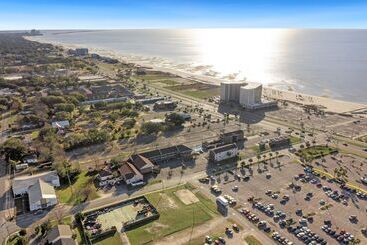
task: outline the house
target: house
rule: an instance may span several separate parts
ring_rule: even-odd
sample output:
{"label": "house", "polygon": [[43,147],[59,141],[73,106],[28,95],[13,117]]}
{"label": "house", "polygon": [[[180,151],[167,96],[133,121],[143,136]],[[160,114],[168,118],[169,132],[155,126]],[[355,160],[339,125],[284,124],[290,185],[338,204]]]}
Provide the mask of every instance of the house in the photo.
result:
{"label": "house", "polygon": [[25,164],[31,165],[29,164],[34,164],[38,163],[38,158],[36,154],[29,154],[31,155],[27,155],[22,158],[22,162]]}
{"label": "house", "polygon": [[236,131],[225,132],[221,133],[220,136],[220,141],[225,144],[229,144],[238,142],[244,140],[244,134],[243,130],[234,130]]}
{"label": "house", "polygon": [[238,148],[236,144],[232,143],[233,144],[229,144],[212,149],[209,152],[209,160],[216,163],[219,162],[236,157],[238,153]]}
{"label": "house", "polygon": [[62,121],[58,121],[52,122],[52,127],[55,128],[62,129],[69,128],[70,126],[70,124],[68,120],[64,120]]}
{"label": "house", "polygon": [[56,171],[47,171],[49,172],[45,172],[34,175],[24,175],[16,177],[13,179],[13,183],[12,188],[14,196],[26,194],[28,191],[29,187],[33,185],[40,179],[54,187],[59,187],[60,185],[60,181]]}
{"label": "house", "polygon": [[107,168],[104,169],[100,171],[99,172],[97,176],[97,180],[99,181],[99,185],[102,186],[104,186],[108,184],[114,185],[117,182],[121,180],[120,176],[116,175],[118,174],[112,171]]}
{"label": "house", "polygon": [[28,193],[29,205],[30,211],[39,210],[37,209],[42,209],[53,206],[57,204],[57,199],[55,191],[53,186],[46,182],[41,179],[38,179],[33,185],[29,186],[27,193]]}
{"label": "house", "polygon": [[140,182],[144,179],[142,174],[134,165],[129,162],[125,162],[119,169],[118,171],[125,182],[125,183],[129,185],[130,184]]}
{"label": "house", "polygon": [[145,157],[139,154],[135,155],[132,155],[129,160],[142,174],[147,174],[153,172],[154,168],[156,168],[156,166],[152,161]]}
{"label": "house", "polygon": [[71,230],[69,225],[57,225],[57,226],[53,228],[48,232],[47,236],[47,240],[46,244],[50,244],[67,245],[73,245],[78,244],[73,240],[72,235],[73,237],[73,233]]}

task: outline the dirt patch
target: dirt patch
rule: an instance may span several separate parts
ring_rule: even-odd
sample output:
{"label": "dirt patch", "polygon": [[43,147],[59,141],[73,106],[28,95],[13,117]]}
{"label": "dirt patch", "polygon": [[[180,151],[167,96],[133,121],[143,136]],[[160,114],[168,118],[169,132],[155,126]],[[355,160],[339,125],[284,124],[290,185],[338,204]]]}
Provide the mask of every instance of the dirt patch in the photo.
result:
{"label": "dirt patch", "polygon": [[152,234],[157,233],[163,229],[168,227],[169,226],[156,222],[155,222],[151,224],[153,225],[145,229],[148,232]]}
{"label": "dirt patch", "polygon": [[174,193],[185,205],[189,205],[194,203],[199,202],[199,200],[190,190],[186,189],[181,189],[183,190],[178,190],[178,191]]}
{"label": "dirt patch", "polygon": [[164,193],[160,193],[161,197],[161,199],[159,203],[160,207],[163,208],[169,208],[173,209],[178,208],[178,206],[174,200],[166,194]]}

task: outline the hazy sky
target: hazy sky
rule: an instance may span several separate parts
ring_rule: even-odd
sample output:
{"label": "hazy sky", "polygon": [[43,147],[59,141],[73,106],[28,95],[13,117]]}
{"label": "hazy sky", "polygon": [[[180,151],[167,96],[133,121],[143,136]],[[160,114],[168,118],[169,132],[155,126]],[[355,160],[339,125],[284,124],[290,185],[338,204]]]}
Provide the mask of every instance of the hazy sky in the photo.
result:
{"label": "hazy sky", "polygon": [[180,28],[215,27],[289,27],[312,28],[367,28],[367,1],[349,0],[244,0],[195,0],[99,0],[0,0],[0,30],[29,29],[33,28],[42,29],[101,29],[136,28]]}

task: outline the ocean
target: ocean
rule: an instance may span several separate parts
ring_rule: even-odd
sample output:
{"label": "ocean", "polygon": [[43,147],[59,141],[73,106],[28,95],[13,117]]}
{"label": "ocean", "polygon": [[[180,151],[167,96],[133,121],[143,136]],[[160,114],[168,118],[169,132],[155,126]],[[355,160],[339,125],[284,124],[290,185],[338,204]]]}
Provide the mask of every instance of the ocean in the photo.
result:
{"label": "ocean", "polygon": [[162,67],[167,67],[187,72],[231,80],[244,80],[258,82],[271,87],[355,102],[367,103],[367,30],[301,29],[147,29],[143,30],[112,30],[78,31],[73,30],[43,31],[44,36],[34,37],[39,41],[84,47],[110,52],[132,61]]}

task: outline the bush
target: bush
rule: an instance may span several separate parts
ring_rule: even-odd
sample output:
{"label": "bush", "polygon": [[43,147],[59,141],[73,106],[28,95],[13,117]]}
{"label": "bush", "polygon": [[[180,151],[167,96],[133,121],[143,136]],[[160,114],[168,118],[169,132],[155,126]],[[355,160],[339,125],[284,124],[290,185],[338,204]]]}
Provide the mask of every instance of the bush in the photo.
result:
{"label": "bush", "polygon": [[42,97],[41,100],[43,103],[50,107],[53,107],[55,104],[66,103],[66,101],[63,97],[59,96],[45,96],[47,97]]}
{"label": "bush", "polygon": [[153,134],[157,134],[160,130],[161,132],[162,127],[161,124],[152,122],[146,122],[141,125],[141,132],[146,135]]}
{"label": "bush", "polygon": [[123,123],[123,125],[125,128],[130,129],[134,127],[136,123],[136,120],[133,118],[127,118]]}
{"label": "bush", "polygon": [[109,133],[106,130],[102,130],[92,129],[84,133],[76,133],[69,136],[65,139],[64,146],[65,150],[71,150],[80,147],[88,146],[90,145],[102,143],[109,141],[111,137]]}
{"label": "bush", "polygon": [[76,105],[69,103],[59,103],[54,105],[56,111],[62,111],[71,113],[73,110],[74,112],[75,106]]}

